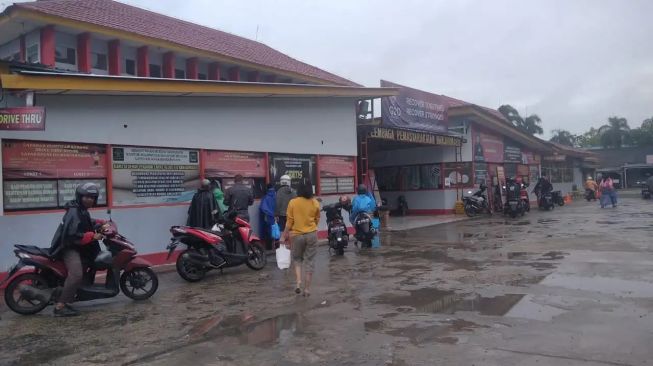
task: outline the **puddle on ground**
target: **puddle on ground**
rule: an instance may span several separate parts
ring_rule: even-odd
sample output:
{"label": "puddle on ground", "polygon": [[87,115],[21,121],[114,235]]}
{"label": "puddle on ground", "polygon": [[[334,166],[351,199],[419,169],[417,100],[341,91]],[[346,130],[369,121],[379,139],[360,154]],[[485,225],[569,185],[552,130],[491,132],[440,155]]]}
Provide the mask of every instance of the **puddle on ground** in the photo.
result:
{"label": "puddle on ground", "polygon": [[471,271],[478,271],[482,269],[478,262],[466,259],[459,259],[448,256],[444,250],[437,250],[424,251],[389,251],[384,253],[384,256],[389,257],[402,257],[412,261],[416,259],[432,261],[433,262],[446,264],[449,266],[445,270],[465,269]]}
{"label": "puddle on ground", "polygon": [[508,252],[507,254],[507,258],[513,260],[526,259],[531,256],[536,255],[536,253],[528,252]]}
{"label": "puddle on ground", "polygon": [[475,323],[460,319],[455,319],[444,324],[422,327],[415,324],[404,328],[391,330],[385,333],[390,335],[404,337],[410,339],[411,343],[417,345],[434,342],[445,344],[455,344],[459,341],[457,337],[450,334],[453,332],[470,332],[477,328],[487,328],[487,326],[479,325]]}
{"label": "puddle on ground", "polygon": [[528,285],[537,284],[541,282],[545,277],[546,279],[546,275],[542,275],[540,276],[528,277],[524,277],[514,280],[508,281],[507,280],[506,285],[516,287],[527,287]]}
{"label": "puddle on ground", "polygon": [[525,295],[521,294],[509,294],[493,297],[484,297],[477,295],[471,298],[456,293],[452,291],[446,291],[430,288],[423,288],[421,289],[408,291],[410,295],[384,294],[376,297],[371,300],[375,303],[386,304],[402,309],[409,307],[413,308],[415,311],[425,313],[438,313],[453,314],[459,311],[468,311],[477,312],[482,315],[503,316]]}
{"label": "puddle on ground", "polygon": [[203,321],[194,327],[189,333],[192,340],[202,340],[222,338],[231,338],[235,339],[242,345],[251,345],[261,347],[270,347],[279,343],[283,343],[297,332],[301,331],[300,320],[299,314],[294,313],[289,314],[284,314],[270,318],[261,320],[256,320],[255,316],[251,315],[233,316],[223,317],[219,315]]}
{"label": "puddle on ground", "polygon": [[561,260],[565,258],[565,256],[569,255],[569,253],[567,253],[559,251],[550,251],[550,252],[543,254],[541,259],[539,260]]}
{"label": "puddle on ground", "polygon": [[610,220],[601,221],[597,220],[596,223],[599,224],[604,225],[608,225],[621,224],[625,222],[623,221],[608,221]]}

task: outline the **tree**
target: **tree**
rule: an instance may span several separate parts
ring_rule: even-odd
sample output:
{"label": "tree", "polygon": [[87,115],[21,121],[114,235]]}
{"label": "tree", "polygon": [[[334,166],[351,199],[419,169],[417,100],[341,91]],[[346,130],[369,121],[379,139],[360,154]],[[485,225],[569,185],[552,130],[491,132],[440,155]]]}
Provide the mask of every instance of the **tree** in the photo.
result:
{"label": "tree", "polygon": [[501,114],[513,125],[524,132],[533,135],[537,134],[541,135],[544,132],[541,126],[541,119],[535,114],[529,116],[524,119],[520,115],[518,111],[513,107],[509,105],[501,105],[498,110]]}
{"label": "tree", "polygon": [[640,146],[653,145],[653,118],[643,120],[641,127],[630,130],[629,139],[632,144],[636,146]]}
{"label": "tree", "polygon": [[621,148],[628,138],[629,136],[630,128],[626,119],[621,117],[614,116],[608,119],[608,124],[600,127],[598,131],[600,135],[601,144],[605,147]]}
{"label": "tree", "polygon": [[591,127],[590,130],[579,136],[577,136],[577,140],[576,142],[578,146],[583,148],[599,146],[600,144],[600,136],[598,128]]}
{"label": "tree", "polygon": [[552,130],[553,136],[549,141],[572,147],[576,145],[578,138],[576,135],[574,135],[568,131],[560,129]]}

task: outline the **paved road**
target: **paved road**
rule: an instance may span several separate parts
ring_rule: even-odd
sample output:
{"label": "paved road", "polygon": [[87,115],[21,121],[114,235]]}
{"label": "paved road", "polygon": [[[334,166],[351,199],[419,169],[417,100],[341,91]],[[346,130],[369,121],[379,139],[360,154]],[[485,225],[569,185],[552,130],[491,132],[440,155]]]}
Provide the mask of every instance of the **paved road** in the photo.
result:
{"label": "paved road", "polygon": [[330,258],[323,247],[318,259],[316,288],[311,298],[295,297],[292,276],[271,266],[260,273],[243,268],[216,273],[197,285],[184,283],[174,272],[162,275],[160,291],[150,302],[134,303],[123,297],[82,305],[83,316],[70,319],[54,319],[49,308],[40,316],[22,317],[0,310],[0,364],[29,365],[43,363],[58,365],[87,364],[176,365],[188,364],[227,365],[545,365],[647,365],[653,350],[653,246],[650,239],[653,228],[653,203],[626,197],[617,209],[598,210],[597,205],[579,202],[548,212],[532,212],[523,218],[489,217],[384,235],[381,249],[363,251],[349,250],[343,258]]}

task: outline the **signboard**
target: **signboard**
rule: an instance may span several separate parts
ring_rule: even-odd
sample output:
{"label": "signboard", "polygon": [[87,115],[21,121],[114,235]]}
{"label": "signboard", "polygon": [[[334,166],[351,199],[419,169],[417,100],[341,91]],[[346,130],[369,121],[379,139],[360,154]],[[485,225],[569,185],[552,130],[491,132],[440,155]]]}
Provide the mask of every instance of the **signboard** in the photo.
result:
{"label": "signboard", "polygon": [[19,180],[15,181],[3,181],[3,202],[5,210],[48,208],[56,208],[58,205],[57,180]]}
{"label": "signboard", "polygon": [[522,161],[522,153],[520,147],[511,145],[505,144],[504,149],[504,161],[506,162],[517,163],[521,163]]}
{"label": "signboard", "polygon": [[106,174],[105,158],[106,154],[106,147],[102,145],[79,144],[75,143],[43,142],[8,140],[3,140],[2,147],[3,177],[7,179],[52,178],[104,178]]}
{"label": "signboard", "polygon": [[481,184],[483,183],[488,184],[489,182],[488,169],[488,164],[486,163],[479,162],[475,163],[475,184]]}
{"label": "signboard", "polygon": [[279,154],[269,154],[270,170],[270,178],[272,182],[279,182],[282,175],[289,175],[291,179],[291,186],[296,189],[301,179],[309,179],[314,186],[318,178],[315,165],[316,160],[315,156],[311,155]]}
{"label": "signboard", "polygon": [[199,185],[199,155],[197,150],[172,149],[137,147],[113,147],[112,156],[113,201],[114,205],[128,205],[168,203],[190,201]]}
{"label": "signboard", "polygon": [[400,88],[399,95],[388,97],[383,97],[381,101],[381,110],[383,125],[386,127],[432,132],[447,132],[447,102],[442,96],[403,86],[386,81],[381,80],[381,87],[395,87]]}
{"label": "signboard", "polygon": [[476,131],[474,139],[474,159],[476,162],[497,163],[504,163],[504,146],[502,138],[497,136]]}
{"label": "signboard", "polygon": [[523,150],[522,151],[522,163],[528,165],[540,164],[540,155],[535,154],[531,152],[527,152]]}
{"label": "signboard", "polygon": [[499,166],[496,168],[497,172],[497,177],[500,183],[500,184],[504,184],[506,179],[506,177],[504,167],[500,166]]}
{"label": "signboard", "polygon": [[321,155],[319,157],[320,175],[322,178],[327,177],[351,177],[355,176],[355,157],[347,156],[329,156]]}
{"label": "signboard", "polygon": [[566,155],[551,155],[549,156],[545,156],[543,161],[565,162],[563,161],[566,161]]}
{"label": "signboard", "polygon": [[239,174],[245,177],[266,177],[265,157],[265,153],[255,152],[214,151],[208,150],[204,152],[204,168],[205,176],[212,178],[221,178],[225,177],[232,178]]}
{"label": "signboard", "polygon": [[106,184],[106,179],[90,179],[86,180],[58,180],[58,194],[59,206],[63,206],[67,202],[75,199],[75,192],[77,187],[82,184],[90,182],[96,184],[100,188],[100,192],[98,198],[97,204],[101,206],[107,205]]}
{"label": "signboard", "polygon": [[45,107],[17,107],[15,108],[0,108],[0,130],[11,130],[34,131],[41,131],[45,130]]}
{"label": "signboard", "polygon": [[434,134],[396,129],[377,127],[373,127],[367,136],[370,138],[422,144],[448,146],[462,146],[462,141],[460,138],[452,136],[434,135]]}

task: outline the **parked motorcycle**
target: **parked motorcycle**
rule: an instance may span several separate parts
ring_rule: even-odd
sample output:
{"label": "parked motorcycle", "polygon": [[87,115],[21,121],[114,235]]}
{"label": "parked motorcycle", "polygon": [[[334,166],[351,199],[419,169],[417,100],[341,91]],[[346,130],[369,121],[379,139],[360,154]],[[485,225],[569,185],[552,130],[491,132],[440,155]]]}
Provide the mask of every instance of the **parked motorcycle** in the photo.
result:
{"label": "parked motorcycle", "polygon": [[564,206],[565,204],[564,198],[561,192],[562,191],[555,191],[551,192],[553,202],[558,205],[560,206]]}
{"label": "parked motorcycle", "polygon": [[342,204],[338,203],[324,206],[322,210],[326,213],[327,222],[328,240],[330,250],[332,250],[338,255],[344,255],[344,250],[348,245],[349,237],[347,230],[346,225],[342,216],[341,211],[343,208]]}
{"label": "parked motorcycle", "polygon": [[527,189],[529,185],[524,183],[521,184],[520,195],[520,201],[521,199],[523,209],[527,212],[531,211],[530,210],[530,200]]}
{"label": "parked motorcycle", "polygon": [[266,254],[259,238],[255,235],[249,223],[238,216],[236,211],[228,211],[216,226],[216,231],[184,226],[171,226],[170,231],[173,236],[170,243],[167,247],[169,259],[178,246],[183,245],[187,246],[179,255],[176,262],[176,270],[183,279],[190,282],[197,282],[204,278],[207,272],[214,269],[221,269],[246,264],[251,270],[260,270],[264,268],[267,262]]}
{"label": "parked motorcycle", "polygon": [[489,206],[487,195],[486,196],[487,187],[485,184],[481,184],[479,188],[476,192],[468,191],[469,196],[465,196],[462,198],[464,206],[464,211],[468,217],[473,217],[479,214],[484,211],[491,214],[492,212]]}
{"label": "parked motorcycle", "polygon": [[518,214],[523,216],[525,212],[520,196],[521,185],[512,179],[507,179],[505,188],[506,194],[506,202],[504,206],[504,214],[509,214],[513,218],[517,217]]}
{"label": "parked motorcycle", "polygon": [[[76,293],[76,302],[115,297],[122,291],[125,295],[134,300],[144,300],[149,298],[158,290],[158,278],[148,261],[136,256],[137,252],[133,243],[119,233],[116,224],[111,220],[98,231],[104,235],[103,243],[108,250],[100,252],[84,275],[85,283]],[[2,284],[9,283],[5,289],[5,302],[10,309],[17,313],[25,315],[36,314],[49,305],[55,303],[60,295],[67,275],[67,270],[62,259],[52,256],[49,249],[25,245],[15,245],[15,254],[19,260],[13,267]],[[104,284],[95,284],[95,273],[100,270],[107,270]]]}
{"label": "parked motorcycle", "polygon": [[597,199],[596,197],[596,193],[594,190],[590,189],[586,189],[585,192],[585,196],[584,194],[585,199],[589,202]]}
{"label": "parked motorcycle", "polygon": [[651,199],[651,192],[649,188],[648,184],[642,184],[642,188],[641,193],[643,199]]}

